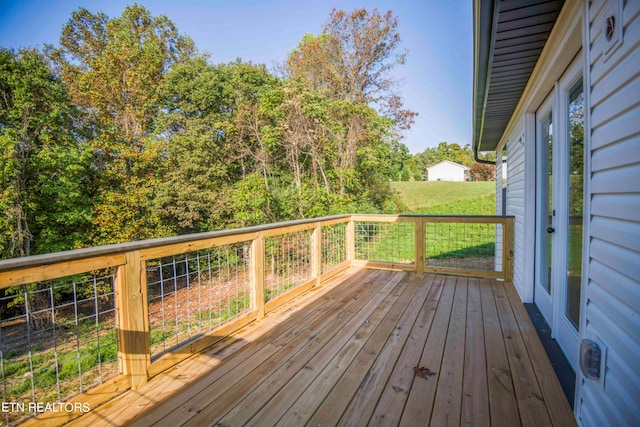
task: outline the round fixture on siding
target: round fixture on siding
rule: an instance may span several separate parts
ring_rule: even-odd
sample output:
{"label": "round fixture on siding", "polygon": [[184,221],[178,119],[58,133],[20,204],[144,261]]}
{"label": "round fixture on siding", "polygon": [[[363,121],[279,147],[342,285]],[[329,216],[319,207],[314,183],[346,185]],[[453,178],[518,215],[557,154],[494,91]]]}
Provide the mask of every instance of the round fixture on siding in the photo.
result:
{"label": "round fixture on siding", "polygon": [[615,34],[615,25],[616,23],[615,16],[609,16],[606,20],[605,36],[607,41],[610,42],[614,36]]}
{"label": "round fixture on siding", "polygon": [[605,0],[605,4],[601,13],[600,23],[603,41],[602,46],[602,51],[605,63],[610,57],[612,57],[619,47],[623,42],[623,13],[624,9],[623,0]]}

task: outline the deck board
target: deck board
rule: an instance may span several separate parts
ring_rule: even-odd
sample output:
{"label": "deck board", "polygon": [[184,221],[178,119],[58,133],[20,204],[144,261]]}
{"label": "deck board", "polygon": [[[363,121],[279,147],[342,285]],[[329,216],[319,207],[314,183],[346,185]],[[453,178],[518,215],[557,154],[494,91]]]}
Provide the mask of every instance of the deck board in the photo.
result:
{"label": "deck board", "polygon": [[357,392],[352,398],[345,412],[339,420],[339,425],[352,425],[365,424],[371,417],[377,406],[382,406],[379,400],[389,382],[389,378],[397,365],[401,363],[415,351],[415,364],[419,359],[422,350],[415,345],[411,350],[411,343],[425,340],[444,287],[444,277],[440,276],[436,278],[431,278],[432,283],[426,300],[415,322],[408,317],[407,321],[412,327],[403,329],[389,338],[373,365],[360,385]]}
{"label": "deck board", "polygon": [[[387,283],[367,301],[363,301],[360,310],[355,310],[347,315],[341,315],[320,333],[307,342],[301,350],[285,360],[283,364],[276,370],[269,374],[268,378],[259,382],[245,398],[237,402],[232,410],[226,414],[217,411],[205,412],[194,419],[193,426],[202,425],[202,420],[212,420],[220,416],[219,424],[244,426],[251,421],[272,425],[279,419],[282,409],[286,410],[291,403],[292,396],[298,396],[305,392],[306,381],[313,377],[314,373],[321,368],[331,354],[339,349],[353,338],[368,317],[375,314],[380,315],[376,310],[385,300],[389,292],[395,289],[398,282],[396,275],[391,282]],[[266,413],[265,408],[272,410]],[[263,416],[258,420],[259,413]]]}
{"label": "deck board", "polygon": [[[378,395],[370,389],[375,386],[373,372],[384,371],[384,366],[375,366],[376,361],[385,361],[389,359],[387,356],[396,352],[395,346],[405,341],[415,320],[412,314],[422,306],[431,288],[433,279],[425,280],[417,276],[411,285],[417,286],[415,295],[405,307],[398,305],[398,310],[403,311],[396,317],[388,317],[376,330],[343,374],[332,386],[331,390],[320,404],[310,419],[305,424],[309,426],[331,426],[337,424],[347,408],[354,395],[371,396]],[[363,416],[363,412],[356,411],[359,421]],[[385,384],[380,384],[377,389],[381,391]]]}
{"label": "deck board", "polygon": [[467,315],[464,369],[465,374],[463,380],[462,424],[482,427],[490,425],[486,356],[483,326],[482,308],[479,279],[470,278],[468,284]]}
{"label": "deck board", "polygon": [[[464,365],[467,306],[467,278],[458,278],[451,314],[439,376],[430,424],[440,426],[455,426],[460,425],[460,414],[462,402],[462,393]],[[415,425],[420,420],[410,419],[409,423],[404,423],[404,417],[407,417],[413,412],[409,411],[403,415],[403,424],[408,426]],[[424,351],[430,351],[426,347]],[[417,404],[419,405],[419,398]]]}
{"label": "deck board", "polygon": [[[75,420],[72,425],[196,426],[205,425],[307,426],[334,425],[571,425],[575,421],[557,380],[547,378],[552,369],[512,284],[493,280],[351,268],[340,277],[301,296],[200,355],[186,360],[167,372],[157,376],[140,389],[125,394]],[[433,375],[417,376],[414,368],[428,369]]]}
{"label": "deck board", "polygon": [[[407,397],[406,403],[401,402],[390,408],[384,408],[379,406],[373,419],[378,425],[397,424],[396,420],[401,420],[404,412],[404,425],[418,425],[414,422],[426,424],[431,416],[437,386],[441,372],[442,357],[447,336],[449,322],[451,315],[451,309],[454,299],[456,278],[450,276],[445,279],[444,289],[440,299],[426,340],[417,339],[410,345],[419,351],[419,359],[397,365],[404,381],[395,383],[397,388],[387,387],[385,392],[399,398]],[[425,378],[418,378],[415,374],[415,368],[425,368],[434,374]]]}
{"label": "deck board", "polygon": [[504,287],[494,282],[493,289],[508,357],[514,379],[514,388],[519,408],[520,416],[523,426],[538,426],[551,424],[547,408],[545,404],[526,348],[523,341]]}

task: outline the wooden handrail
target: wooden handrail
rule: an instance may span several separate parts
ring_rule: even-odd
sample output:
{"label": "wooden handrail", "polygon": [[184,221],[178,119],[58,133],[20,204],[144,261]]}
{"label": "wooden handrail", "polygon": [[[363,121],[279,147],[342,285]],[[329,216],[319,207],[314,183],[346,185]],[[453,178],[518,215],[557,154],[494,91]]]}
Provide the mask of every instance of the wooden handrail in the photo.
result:
{"label": "wooden handrail", "polygon": [[[230,229],[160,238],[80,249],[71,250],[48,254],[36,255],[26,257],[0,260],[0,274],[7,272],[33,267],[57,265],[66,261],[75,263],[81,260],[94,260],[109,256],[117,258],[116,263],[123,264],[122,257],[124,253],[137,250],[143,251],[160,248],[181,247],[191,245],[196,246],[198,241],[200,246],[208,244],[201,241],[213,240],[222,241],[222,237],[231,237],[225,244],[234,240],[238,241],[249,240],[246,236],[258,232],[297,226],[305,224],[325,223],[330,224],[336,221],[347,222],[351,215],[344,214],[317,218],[289,221],[235,229]],[[6,276],[0,276],[0,289],[17,284],[5,285]],[[63,277],[69,274],[62,274],[57,277]]]}

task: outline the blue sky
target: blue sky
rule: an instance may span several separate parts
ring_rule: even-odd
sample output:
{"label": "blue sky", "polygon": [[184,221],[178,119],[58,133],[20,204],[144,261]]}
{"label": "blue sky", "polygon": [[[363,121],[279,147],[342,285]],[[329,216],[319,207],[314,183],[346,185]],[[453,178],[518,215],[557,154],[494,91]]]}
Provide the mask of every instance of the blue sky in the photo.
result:
{"label": "blue sky", "polygon": [[[368,9],[377,8],[381,13],[391,9],[399,21],[399,31],[404,47],[409,50],[406,63],[395,72],[403,83],[400,89],[406,107],[419,113],[414,126],[406,132],[404,142],[412,153],[418,153],[443,141],[465,145],[471,143],[472,63],[472,2],[468,0],[402,0],[390,1],[368,0],[307,0],[303,1],[281,0],[139,0],[154,16],[164,14],[175,23],[180,32],[189,35],[195,42],[199,50],[209,52],[213,63],[227,62],[240,58],[247,61],[266,64],[269,68],[285,59],[287,53],[295,47],[306,32],[319,34],[333,7],[347,11],[363,7]],[[46,43],[57,44],[62,26],[69,20],[71,12],[82,6],[93,12],[103,11],[110,17],[119,16],[126,5],[135,1],[105,0],[24,0],[20,1],[4,0],[0,12],[0,46],[8,48],[41,47]]]}

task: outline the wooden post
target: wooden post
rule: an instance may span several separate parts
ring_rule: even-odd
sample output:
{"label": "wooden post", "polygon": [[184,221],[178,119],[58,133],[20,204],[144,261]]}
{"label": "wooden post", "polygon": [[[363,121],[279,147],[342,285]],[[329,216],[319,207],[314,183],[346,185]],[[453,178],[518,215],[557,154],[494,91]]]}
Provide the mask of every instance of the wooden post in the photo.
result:
{"label": "wooden post", "polygon": [[502,251],[503,255],[502,264],[503,272],[505,281],[513,281],[514,255],[514,217],[505,217],[503,225],[503,246]]}
{"label": "wooden post", "polygon": [[257,311],[257,319],[259,320],[263,318],[265,314],[265,285],[264,262],[265,239],[263,234],[259,233],[255,239],[251,242],[251,267],[251,284],[252,294],[251,296],[252,308]]}
{"label": "wooden post", "polygon": [[355,260],[355,222],[352,216],[346,226],[346,256],[347,260],[351,263]]}
{"label": "wooden post", "polygon": [[118,355],[122,373],[130,377],[132,390],[136,390],[146,383],[148,379],[148,374],[147,370],[150,363],[149,330],[148,323],[146,277],[145,270],[138,251],[125,253],[125,264],[117,267],[115,281],[115,290],[116,310],[118,322],[117,332],[119,338]]}
{"label": "wooden post", "polygon": [[311,239],[311,273],[312,277],[316,279],[316,286],[320,285],[321,281],[322,269],[322,226],[318,222],[312,232]]}
{"label": "wooden post", "polygon": [[417,274],[422,275],[424,274],[425,263],[426,249],[426,231],[425,218],[419,216],[414,222],[414,260]]}

